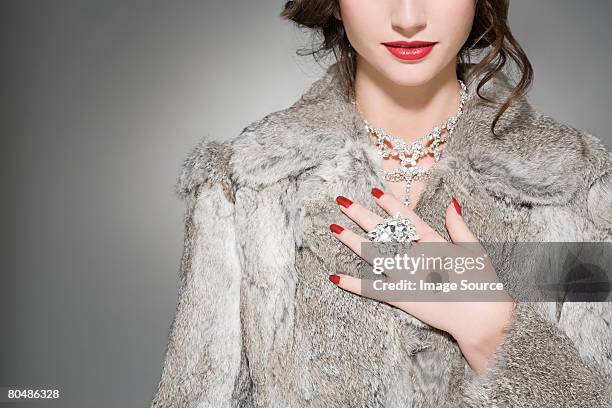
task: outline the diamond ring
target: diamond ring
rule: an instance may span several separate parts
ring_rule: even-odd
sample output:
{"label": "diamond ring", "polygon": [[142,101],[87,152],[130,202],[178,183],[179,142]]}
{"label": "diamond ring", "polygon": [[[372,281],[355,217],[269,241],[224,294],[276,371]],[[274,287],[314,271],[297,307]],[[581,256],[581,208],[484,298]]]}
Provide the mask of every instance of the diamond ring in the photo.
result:
{"label": "diamond ring", "polygon": [[375,242],[382,243],[400,243],[409,245],[414,241],[419,239],[415,225],[408,219],[402,217],[400,212],[397,212],[395,216],[387,218],[381,223],[376,226],[372,231],[368,232],[367,236]]}

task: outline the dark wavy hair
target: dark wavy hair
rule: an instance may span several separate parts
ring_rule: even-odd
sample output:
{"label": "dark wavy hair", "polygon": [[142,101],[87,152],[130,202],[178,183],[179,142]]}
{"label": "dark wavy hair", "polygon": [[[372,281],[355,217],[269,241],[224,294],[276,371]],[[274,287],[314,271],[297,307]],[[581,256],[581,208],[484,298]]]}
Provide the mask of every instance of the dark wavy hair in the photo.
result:
{"label": "dark wavy hair", "polygon": [[[457,56],[457,76],[469,81],[467,68],[475,54],[483,52],[484,56],[469,71],[469,75],[483,75],[476,89],[478,96],[486,101],[500,105],[491,127],[492,134],[496,135],[495,128],[500,118],[513,102],[528,92],[533,80],[533,68],[523,49],[513,35],[508,24],[509,0],[477,0],[474,21],[469,37]],[[341,79],[352,93],[355,75],[356,59],[342,22],[335,17],[340,11],[338,0],[295,0],[286,2],[280,16],[295,23],[299,26],[313,30],[314,38],[319,39],[319,44],[311,49],[302,49],[297,51],[298,56],[312,55],[317,59],[332,53],[337,61]],[[520,76],[510,94],[503,102],[490,100],[480,93],[481,88],[507,65],[508,59],[512,60],[518,69]]]}

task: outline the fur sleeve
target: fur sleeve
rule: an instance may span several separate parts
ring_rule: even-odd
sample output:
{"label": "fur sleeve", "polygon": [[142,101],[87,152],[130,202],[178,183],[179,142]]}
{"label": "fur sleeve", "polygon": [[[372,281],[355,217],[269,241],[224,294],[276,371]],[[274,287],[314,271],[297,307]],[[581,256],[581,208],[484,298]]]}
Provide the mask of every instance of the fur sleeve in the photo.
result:
{"label": "fur sleeve", "polygon": [[[505,340],[498,349],[485,372],[479,376],[472,373],[466,384],[462,398],[463,407],[612,407],[612,302],[564,302],[558,322],[545,318],[534,303],[525,302],[517,304],[513,319],[507,328]],[[587,203],[589,216],[603,234],[596,239],[609,240],[612,229],[612,172],[603,172],[589,188]]]}
{"label": "fur sleeve", "polygon": [[[598,358],[585,358],[588,353],[586,345],[578,346],[559,326],[540,315],[531,302],[517,303],[513,319],[506,329],[506,338],[497,351],[485,372],[478,376],[472,373],[463,391],[463,400],[460,406],[473,407],[612,407],[612,379],[610,375],[610,332],[603,333],[599,330],[588,331],[592,328],[589,322],[575,322],[585,339],[604,334],[601,338],[591,339],[591,343],[600,345]],[[610,303],[602,303],[607,309],[610,313]],[[600,316],[599,322],[603,324],[604,316]],[[596,364],[598,359],[604,365]],[[582,308],[589,307],[583,303]]]}
{"label": "fur sleeve", "polygon": [[245,360],[242,355],[240,311],[240,293],[241,267],[236,238],[233,196],[227,168],[227,146],[213,142],[199,145],[185,162],[176,190],[186,201],[184,245],[180,271],[180,285],[176,313],[170,328],[165,358],[157,392],[150,406],[155,408],[225,407],[234,406],[241,387],[246,384]]}

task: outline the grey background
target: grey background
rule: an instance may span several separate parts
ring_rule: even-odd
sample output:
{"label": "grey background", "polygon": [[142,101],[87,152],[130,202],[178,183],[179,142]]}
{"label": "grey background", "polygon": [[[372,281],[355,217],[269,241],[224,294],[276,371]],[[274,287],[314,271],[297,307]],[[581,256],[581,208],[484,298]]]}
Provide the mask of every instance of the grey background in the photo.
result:
{"label": "grey background", "polygon": [[[0,159],[2,202],[1,311],[0,386],[59,387],[64,397],[60,404],[46,402],[39,406],[83,407],[141,407],[149,405],[159,378],[168,329],[174,313],[182,239],[183,204],[172,194],[181,161],[202,135],[220,139],[234,136],[251,121],[291,104],[323,71],[308,58],[295,56],[295,49],[308,43],[308,38],[278,17],[283,1],[101,0],[1,0],[0,5],[0,79]],[[534,63],[537,78],[530,98],[542,110],[571,125],[591,130],[611,147],[612,136],[606,125],[612,101],[612,86],[608,78],[611,61],[610,1],[512,0],[511,25]],[[38,406],[26,401],[14,406]]]}

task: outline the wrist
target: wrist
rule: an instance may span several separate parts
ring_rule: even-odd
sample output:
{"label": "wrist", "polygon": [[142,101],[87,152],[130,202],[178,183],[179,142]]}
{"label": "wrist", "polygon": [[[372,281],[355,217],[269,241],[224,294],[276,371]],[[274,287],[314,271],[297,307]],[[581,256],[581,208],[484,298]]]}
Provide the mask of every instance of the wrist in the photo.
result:
{"label": "wrist", "polygon": [[490,363],[495,353],[504,341],[506,337],[508,328],[514,318],[515,302],[495,302],[486,304],[486,314],[463,334],[455,337],[466,359],[474,371],[481,373]]}

